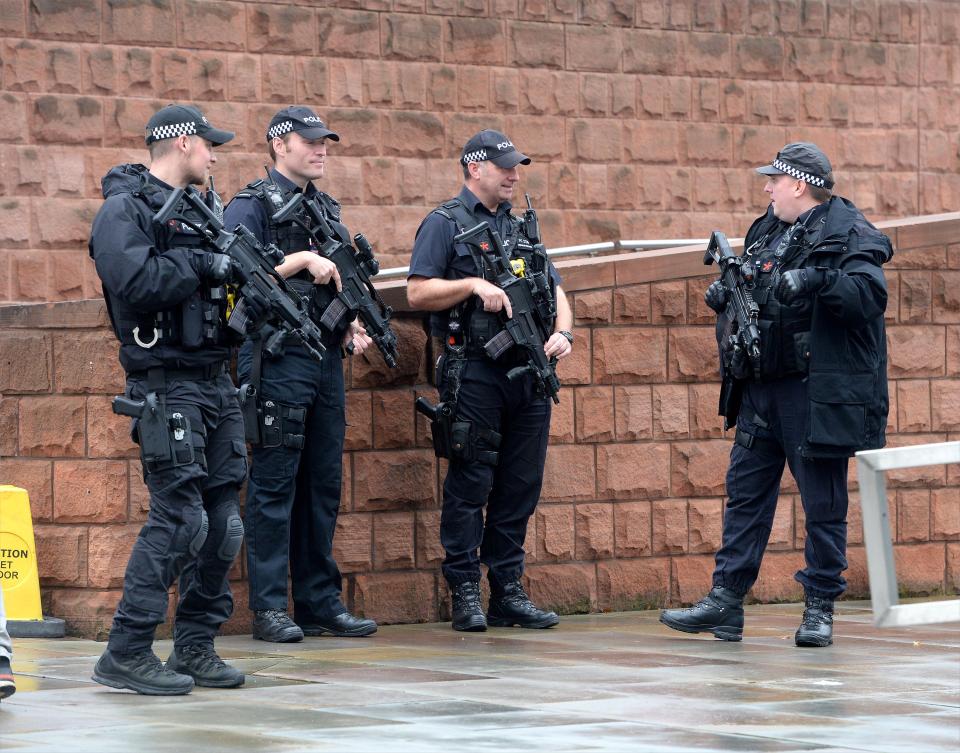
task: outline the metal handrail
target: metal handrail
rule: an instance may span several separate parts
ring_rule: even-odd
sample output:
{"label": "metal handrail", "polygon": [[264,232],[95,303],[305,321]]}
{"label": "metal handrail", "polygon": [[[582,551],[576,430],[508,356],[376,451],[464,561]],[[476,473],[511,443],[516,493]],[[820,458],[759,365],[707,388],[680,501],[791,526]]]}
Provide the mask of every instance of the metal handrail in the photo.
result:
{"label": "metal handrail", "polygon": [[[655,250],[688,246],[706,246],[708,239],[661,239],[659,240],[621,240],[554,248],[548,250],[547,254],[551,258],[579,255],[594,257],[606,252]],[[376,277],[378,281],[392,278],[405,277],[409,274],[409,266],[388,268],[381,270]]]}

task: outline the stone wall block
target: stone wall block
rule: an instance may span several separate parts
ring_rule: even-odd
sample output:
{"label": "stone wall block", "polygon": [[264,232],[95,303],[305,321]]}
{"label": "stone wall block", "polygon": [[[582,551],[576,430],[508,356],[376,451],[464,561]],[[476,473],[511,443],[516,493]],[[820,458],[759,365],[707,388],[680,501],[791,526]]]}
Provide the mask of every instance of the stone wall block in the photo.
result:
{"label": "stone wall block", "polygon": [[672,455],[672,470],[671,491],[675,496],[698,496],[724,494],[724,482],[730,448],[729,443],[723,440],[701,441],[692,442],[674,442],[671,447]]}
{"label": "stone wall block", "polygon": [[543,608],[567,614],[574,613],[587,613],[596,609],[597,601],[596,567],[592,564],[538,564],[527,568],[523,578],[524,585],[532,600]]}
{"label": "stone wall block", "polygon": [[125,525],[89,526],[88,561],[89,585],[98,588],[123,588],[124,575],[131,551],[139,533],[141,525],[138,523]]}
{"label": "stone wall block", "polygon": [[363,574],[355,576],[353,611],[356,615],[375,619],[379,624],[432,622],[438,619],[436,587],[436,579],[434,573],[410,572]]}
{"label": "stone wall block", "polygon": [[644,610],[665,607],[669,601],[670,589],[670,559],[665,557],[636,560],[611,561],[599,563],[597,569],[598,608],[603,611]]}
{"label": "stone wall block", "polygon": [[94,42],[100,39],[100,3],[96,0],[71,0],[67,3],[56,0],[32,0],[28,5],[28,20],[30,35],[36,38],[67,40],[82,42]]}
{"label": "stone wall block", "polygon": [[54,526],[41,524],[34,527],[37,552],[37,564],[41,585],[45,587],[57,586],[84,587],[88,585],[87,570],[87,528],[82,526]]}
{"label": "stone wall block", "polygon": [[50,357],[51,343],[49,336],[38,332],[12,330],[0,333],[0,392],[7,394],[12,393],[48,392],[52,386]]}
{"label": "stone wall block", "polygon": [[122,393],[125,385],[125,375],[116,358],[117,344],[113,338],[109,338],[101,331],[75,335],[53,335],[53,348],[55,367],[55,387],[58,393]]}
{"label": "stone wall block", "polygon": [[82,522],[101,523],[125,522],[127,514],[127,465],[125,461],[113,460],[66,460],[54,462],[54,520],[59,523],[78,523]]}
{"label": "stone wall block", "polygon": [[610,504],[583,504],[575,506],[575,557],[579,560],[598,560],[612,557],[614,550],[614,506]]}
{"label": "stone wall block", "polygon": [[244,8],[244,3],[224,0],[213,2],[206,0],[181,0],[178,10],[178,39],[181,46],[201,49],[242,50],[246,39],[246,22]]}
{"label": "stone wall block", "polygon": [[411,568],[415,566],[414,512],[394,512],[392,513],[381,513],[375,516],[373,522],[373,548],[374,566],[377,571]]}
{"label": "stone wall block", "polygon": [[403,450],[399,451],[367,452],[356,454],[354,461],[354,491],[355,507],[357,511],[371,511],[412,507],[431,507],[437,504],[437,494],[435,478],[435,459],[431,450]]}
{"label": "stone wall block", "polygon": [[652,551],[652,524],[651,501],[625,501],[614,504],[614,529],[615,555],[619,558],[637,557],[649,555]]}
{"label": "stone wall block", "polygon": [[606,442],[612,440],[614,435],[614,411],[613,388],[609,387],[579,387],[574,391],[576,410],[576,432],[577,442]]}
{"label": "stone wall block", "polygon": [[668,494],[670,470],[670,452],[668,443],[603,444],[597,447],[598,498],[613,499],[636,499],[660,497]]}
{"label": "stone wall block", "polygon": [[71,397],[55,395],[44,397],[23,397],[20,401],[19,447],[21,455],[39,457],[81,457],[85,452],[85,401],[83,397]]}

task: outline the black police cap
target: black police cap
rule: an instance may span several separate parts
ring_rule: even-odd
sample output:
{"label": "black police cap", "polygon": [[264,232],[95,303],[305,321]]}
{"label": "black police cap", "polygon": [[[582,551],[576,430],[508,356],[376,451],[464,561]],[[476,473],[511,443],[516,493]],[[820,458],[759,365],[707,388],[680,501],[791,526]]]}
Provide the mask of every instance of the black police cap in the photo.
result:
{"label": "black police cap", "polygon": [[273,138],[282,136],[291,132],[295,132],[307,139],[312,139],[328,138],[335,141],[340,141],[339,135],[327,127],[319,116],[309,108],[304,106],[289,106],[276,113],[271,120],[266,133],[266,139],[269,143]]}
{"label": "black police cap", "polygon": [[199,109],[191,105],[171,104],[157,111],[149,120],[146,126],[145,142],[148,146],[157,141],[182,135],[197,135],[209,141],[216,146],[226,143],[234,138],[235,133],[214,128]]}
{"label": "black police cap", "polygon": [[494,130],[486,129],[476,134],[467,142],[462,151],[461,158],[461,163],[465,165],[471,162],[480,162],[489,160],[499,167],[508,169],[520,164],[527,165],[531,163],[531,159],[517,150],[511,141],[502,133]]}
{"label": "black police cap", "polygon": [[835,183],[828,177],[832,171],[831,163],[822,150],[814,144],[809,142],[793,142],[783,147],[770,165],[763,166],[756,169],[758,173],[771,176],[775,175],[786,174],[815,186],[831,189]]}

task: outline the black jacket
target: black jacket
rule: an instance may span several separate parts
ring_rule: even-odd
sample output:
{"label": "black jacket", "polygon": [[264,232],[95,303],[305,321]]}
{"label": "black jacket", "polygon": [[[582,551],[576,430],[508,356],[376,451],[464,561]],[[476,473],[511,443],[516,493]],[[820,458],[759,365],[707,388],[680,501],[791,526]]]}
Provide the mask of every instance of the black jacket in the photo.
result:
{"label": "black jacket", "polygon": [[[171,187],[151,177],[144,165],[124,164],[113,168],[102,178],[102,191],[106,200],[94,219],[89,244],[89,252],[94,261],[115,333],[121,342],[120,361],[126,372],[138,371],[157,366],[172,368],[189,368],[211,364],[229,357],[229,346],[219,345],[187,348],[178,343],[178,314],[182,304],[200,291],[203,285],[197,271],[198,247],[169,246],[170,231],[155,227],[151,219],[172,191]],[[134,325],[139,327],[138,336],[142,342],[151,342],[155,323],[160,323],[164,334],[154,347],[146,348],[134,343],[132,332]]]}
{"label": "black jacket", "polygon": [[[826,215],[805,233],[802,250],[792,267],[814,267],[826,270],[825,284],[812,299],[808,381],[809,411],[801,452],[808,457],[848,457],[858,451],[883,447],[889,403],[886,370],[887,359],[884,317],[887,301],[887,289],[881,266],[892,258],[893,250],[889,238],[872,225],[849,200],[834,196],[828,203]],[[753,223],[745,238],[745,248],[787,227],[769,209]],[[738,394],[745,383],[736,380],[727,371],[724,375],[724,392]],[[739,400],[734,398],[725,414],[731,426],[739,409]]]}

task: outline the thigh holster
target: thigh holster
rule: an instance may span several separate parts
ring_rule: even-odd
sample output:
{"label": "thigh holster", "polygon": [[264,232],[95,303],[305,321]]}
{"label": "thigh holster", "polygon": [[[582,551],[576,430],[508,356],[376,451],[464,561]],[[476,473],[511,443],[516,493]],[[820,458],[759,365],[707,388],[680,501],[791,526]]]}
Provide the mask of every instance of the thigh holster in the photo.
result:
{"label": "thigh holster", "polygon": [[478,462],[493,466],[497,465],[499,458],[500,434],[489,429],[477,429],[475,423],[457,419],[454,407],[450,402],[440,402],[433,406],[425,399],[421,397],[416,400],[416,409],[431,420],[431,433],[436,457],[465,462]]}
{"label": "thigh holster", "polygon": [[260,399],[258,409],[260,421],[260,446],[266,448],[281,446],[296,449],[302,449],[305,441],[304,428],[306,413],[306,408],[288,406],[269,399]]}

